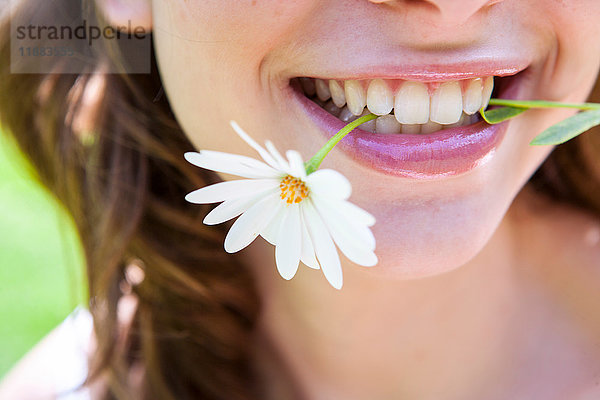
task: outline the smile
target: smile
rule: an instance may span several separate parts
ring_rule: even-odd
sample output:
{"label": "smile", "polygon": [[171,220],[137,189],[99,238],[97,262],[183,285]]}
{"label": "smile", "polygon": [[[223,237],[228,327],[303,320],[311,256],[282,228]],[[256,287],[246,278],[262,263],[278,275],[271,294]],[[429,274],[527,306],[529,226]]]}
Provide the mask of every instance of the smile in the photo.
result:
{"label": "smile", "polygon": [[491,75],[455,80],[422,81],[401,79],[332,79],[300,77],[291,80],[292,97],[299,103],[305,112],[327,139],[349,122],[369,113],[376,114],[378,118],[363,124],[344,138],[338,145],[345,153],[362,165],[390,175],[418,179],[429,179],[465,173],[489,161],[502,141],[508,124],[490,125],[482,121],[478,112],[481,107],[487,107],[490,97],[513,98],[517,95],[522,72],[515,71],[509,76],[497,76]]}
{"label": "smile", "polygon": [[338,81],[307,78],[299,78],[304,94],[320,105],[331,114],[348,123],[360,116],[370,113],[381,116],[362,125],[361,129],[374,133],[389,134],[428,134],[447,128],[469,125],[479,121],[478,112],[481,107],[486,107],[492,95],[494,79],[492,76],[458,81],[425,83],[416,81],[374,79],[361,81],[355,80]]}

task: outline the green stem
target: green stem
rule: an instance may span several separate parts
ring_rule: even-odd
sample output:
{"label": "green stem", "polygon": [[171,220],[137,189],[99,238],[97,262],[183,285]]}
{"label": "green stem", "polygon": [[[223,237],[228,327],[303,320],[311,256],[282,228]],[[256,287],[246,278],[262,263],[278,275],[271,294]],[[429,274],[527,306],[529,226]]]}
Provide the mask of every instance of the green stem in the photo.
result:
{"label": "green stem", "polygon": [[366,122],[376,119],[378,116],[373,114],[369,114],[356,119],[345,126],[332,137],[325,144],[309,161],[305,163],[306,173],[310,174],[317,170],[324,158],[340,140],[358,126]]}
{"label": "green stem", "polygon": [[508,106],[518,108],[574,108],[578,109],[587,110],[600,109],[600,104],[594,103],[566,103],[547,101],[536,100],[530,101],[513,100],[503,99],[491,99],[488,105]]}

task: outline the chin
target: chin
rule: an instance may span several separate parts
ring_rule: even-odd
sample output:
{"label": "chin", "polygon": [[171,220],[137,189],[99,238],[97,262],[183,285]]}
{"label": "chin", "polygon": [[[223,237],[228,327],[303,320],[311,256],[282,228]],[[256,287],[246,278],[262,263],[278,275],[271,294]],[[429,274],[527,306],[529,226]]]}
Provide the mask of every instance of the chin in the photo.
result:
{"label": "chin", "polygon": [[412,202],[399,205],[390,204],[378,205],[376,214],[377,222],[372,228],[377,241],[376,253],[380,259],[376,266],[363,270],[382,277],[397,279],[413,279],[427,277],[445,273],[463,266],[480,253],[492,237],[503,217],[510,200],[490,202],[488,195],[481,194],[467,198],[443,199],[433,199],[423,202]]}

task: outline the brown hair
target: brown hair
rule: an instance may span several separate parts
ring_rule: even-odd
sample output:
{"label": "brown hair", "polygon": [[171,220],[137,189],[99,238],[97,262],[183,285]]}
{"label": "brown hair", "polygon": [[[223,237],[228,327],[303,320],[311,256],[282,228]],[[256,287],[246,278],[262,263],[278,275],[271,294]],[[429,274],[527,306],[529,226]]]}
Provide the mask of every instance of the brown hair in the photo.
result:
{"label": "brown hair", "polygon": [[[80,74],[58,74],[24,75],[10,74],[9,22],[5,21],[0,27],[0,114],[3,127],[14,136],[39,173],[39,178],[69,210],[75,221],[85,253],[90,297],[90,308],[95,320],[97,350],[92,361],[92,376],[102,376],[109,388],[106,398],[215,399],[253,399],[249,364],[250,338],[258,304],[250,274],[240,265],[239,258],[223,252],[225,226],[206,227],[201,222],[210,207],[189,204],[183,199],[187,192],[218,180],[216,174],[195,167],[185,161],[182,155],[193,148],[177,123],[162,90],[156,65],[152,64],[152,73],[144,75],[102,74],[103,63],[113,62],[107,56],[98,64],[98,70]],[[126,337],[122,337],[117,317],[117,307],[126,268],[132,262],[144,266],[145,279],[131,289],[139,301]],[[142,393],[135,393],[128,381],[128,372],[135,363],[143,365]],[[54,65],[59,72],[62,64]]]}
{"label": "brown hair", "polygon": [[[258,302],[251,276],[240,264],[238,257],[223,252],[224,226],[205,227],[201,221],[210,207],[191,205],[183,200],[185,193],[218,180],[216,175],[189,165],[181,155],[193,149],[177,122],[162,91],[160,78],[154,61],[149,75],[101,74],[104,63],[114,62],[109,50],[95,70],[80,74],[10,75],[9,23],[5,20],[0,26],[0,117],[4,128],[14,135],[23,151],[36,167],[40,179],[68,209],[75,220],[85,252],[90,294],[90,309],[94,316],[98,347],[92,362],[92,377],[102,376],[107,384],[106,398],[213,399],[257,399],[250,366],[251,335],[258,308]],[[600,214],[600,136],[587,133],[556,149],[531,180],[536,188],[558,199]],[[132,262],[143,267],[146,279],[130,288],[139,301],[131,326],[123,335],[117,320],[117,304],[121,297],[126,267]],[[136,394],[128,376],[135,364],[143,366],[142,391]],[[55,72],[62,66],[57,62]]]}

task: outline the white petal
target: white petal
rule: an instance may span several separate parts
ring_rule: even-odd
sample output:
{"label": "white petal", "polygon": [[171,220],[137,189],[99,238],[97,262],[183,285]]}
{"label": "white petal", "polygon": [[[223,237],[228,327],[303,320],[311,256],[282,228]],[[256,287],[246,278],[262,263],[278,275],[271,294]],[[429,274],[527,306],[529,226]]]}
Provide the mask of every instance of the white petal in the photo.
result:
{"label": "white petal", "polygon": [[336,218],[327,207],[317,201],[313,201],[314,206],[326,225],[333,239],[338,247],[347,258],[357,264],[363,266],[372,266],[376,265],[378,260],[368,243],[362,240],[360,232],[348,221],[342,218]]}
{"label": "white petal", "polygon": [[291,279],[295,274],[298,268],[300,259],[302,239],[300,219],[299,209],[298,205],[293,204],[288,206],[283,206],[287,209],[282,221],[277,239],[277,244],[275,253],[277,269],[282,277],[287,280]]}
{"label": "white petal", "polygon": [[268,224],[278,211],[278,207],[282,205],[277,193],[266,197],[251,207],[238,218],[234,223],[226,236],[224,245],[225,249],[229,253],[234,253],[246,247],[255,239],[266,224]]}
{"label": "white petal", "polygon": [[203,221],[204,224],[209,225],[216,225],[234,218],[241,214],[262,198],[274,191],[278,191],[278,187],[273,189],[269,189],[254,195],[226,200],[207,214]]}
{"label": "white petal", "polygon": [[280,167],[279,169],[287,174],[291,172],[289,163],[283,157],[279,152],[271,141],[267,140],[265,143],[265,145],[267,149],[275,160],[279,165]]}
{"label": "white petal", "polygon": [[213,203],[241,197],[245,197],[253,195],[269,189],[278,188],[280,180],[274,179],[241,179],[243,180],[224,181],[201,188],[187,194],[185,198],[188,202],[200,204]]}
{"label": "white petal", "polygon": [[328,230],[312,205],[310,199],[306,199],[302,209],[310,236],[315,247],[315,253],[325,277],[334,288],[339,289],[342,287],[343,279],[341,266],[338,254],[332,239],[328,232]]}
{"label": "white petal", "polygon": [[294,150],[287,150],[286,155],[290,163],[291,174],[296,177],[301,178],[303,181],[307,177],[306,173],[306,169],[300,153]]}
{"label": "white petal", "polygon": [[356,225],[370,226],[374,225],[376,221],[374,216],[369,213],[361,208],[352,203],[348,201],[332,201],[330,198],[322,197],[315,195],[310,196],[316,199],[318,197],[320,202],[321,201],[325,202],[329,205],[333,207],[337,210],[348,219],[355,222]]}
{"label": "white petal", "polygon": [[[307,229],[305,218],[302,211],[300,213],[301,220],[302,238],[301,261],[307,266],[314,269],[319,269],[320,267],[318,262],[315,256],[315,253],[311,238]],[[302,203],[300,203],[300,208],[303,208]]]}
{"label": "white petal", "polygon": [[275,246],[277,242],[277,237],[279,233],[280,225],[286,210],[283,201],[281,201],[281,205],[278,212],[268,225],[266,225],[260,234],[266,241]]}
{"label": "white petal", "polygon": [[352,190],[351,185],[347,178],[337,171],[329,169],[322,169],[316,171],[308,176],[306,179],[306,183],[307,183],[311,192],[321,196],[337,200],[345,200],[349,198]]}
{"label": "white petal", "polygon": [[258,152],[260,156],[264,159],[267,164],[271,165],[273,168],[278,169],[278,164],[267,151],[263,148],[255,141],[234,121],[230,119],[230,124],[239,136],[250,146]]}
{"label": "white petal", "polygon": [[318,205],[321,212],[326,213],[336,220],[341,221],[347,226],[347,229],[351,229],[353,233],[364,246],[371,250],[375,250],[375,238],[368,226],[362,225],[358,219],[353,218],[353,215],[345,213],[344,207],[351,203],[340,201],[330,201],[321,197],[313,196],[312,200],[315,205]]}
{"label": "white petal", "polygon": [[199,167],[218,172],[228,173],[239,176],[249,178],[274,178],[282,176],[282,172],[277,170],[262,162],[252,158],[240,155],[226,153],[222,152],[206,150],[199,152],[188,152],[184,154],[185,159],[189,162]]}

